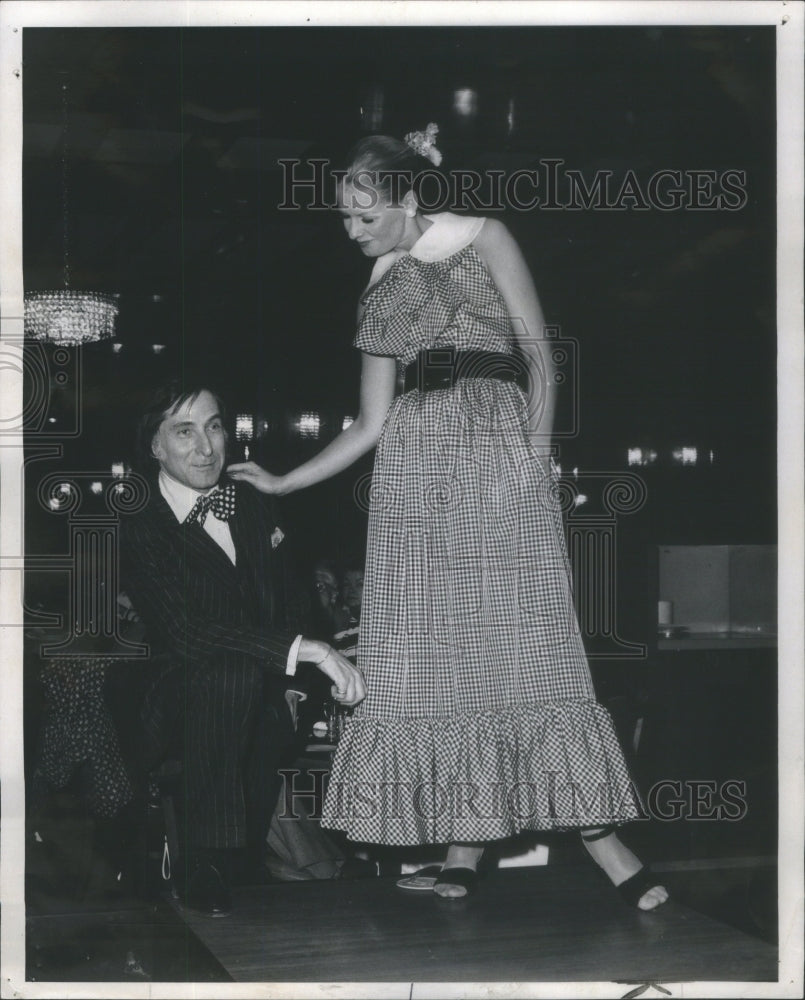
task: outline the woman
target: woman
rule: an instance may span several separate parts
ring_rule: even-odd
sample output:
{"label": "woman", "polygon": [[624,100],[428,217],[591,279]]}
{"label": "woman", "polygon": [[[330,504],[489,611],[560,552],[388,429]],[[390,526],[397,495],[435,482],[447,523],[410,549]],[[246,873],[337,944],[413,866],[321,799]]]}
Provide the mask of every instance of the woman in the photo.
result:
{"label": "woman", "polygon": [[[581,828],[588,852],[634,905],[651,910],[668,898],[615,833],[613,826],[641,815],[608,714],[597,704],[574,613],[562,524],[547,453],[553,416],[551,360],[540,341],[543,317],[527,266],[513,238],[499,220],[421,213],[415,192],[438,155],[430,128],[403,141],[372,136],[357,143],[339,187],[339,209],[348,235],[375,264],[368,287],[361,300],[356,345],[363,353],[359,417],[314,458],[281,477],[248,462],[230,467],[229,474],[267,493],[287,494],[333,476],[377,444],[371,496],[359,662],[368,690],[338,746],[322,822],[360,841],[402,845],[446,843],[446,860],[437,878],[402,880],[402,887],[427,888],[453,898],[471,892],[484,843],[526,830]],[[527,362],[535,392],[529,403],[513,379],[515,341]],[[405,390],[394,398],[399,365],[406,372]]]}

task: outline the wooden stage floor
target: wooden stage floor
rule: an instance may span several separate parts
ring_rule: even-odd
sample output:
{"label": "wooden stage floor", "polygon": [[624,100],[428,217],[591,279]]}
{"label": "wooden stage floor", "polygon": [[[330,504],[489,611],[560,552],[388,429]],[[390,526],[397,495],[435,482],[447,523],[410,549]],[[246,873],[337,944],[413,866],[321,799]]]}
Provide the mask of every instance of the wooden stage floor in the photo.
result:
{"label": "wooden stage floor", "polygon": [[[229,918],[209,919],[185,912],[182,917],[236,982],[532,982],[613,981],[629,983],[699,981],[776,981],[777,948],[672,901],[651,915],[629,908],[592,868],[559,865],[494,871],[484,879],[474,897],[458,901],[442,900],[432,894],[410,895],[396,890],[393,878],[287,883],[234,890],[235,912]],[[673,892],[673,879],[667,876],[668,889]]]}

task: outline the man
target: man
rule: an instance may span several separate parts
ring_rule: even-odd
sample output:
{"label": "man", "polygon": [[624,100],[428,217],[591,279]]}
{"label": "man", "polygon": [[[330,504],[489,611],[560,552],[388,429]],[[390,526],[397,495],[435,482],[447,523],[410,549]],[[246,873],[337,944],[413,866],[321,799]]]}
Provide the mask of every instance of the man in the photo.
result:
{"label": "man", "polygon": [[346,617],[346,610],[339,602],[339,584],[337,572],[333,563],[326,559],[320,559],[313,568],[313,586],[316,596],[316,606],[320,629],[330,633],[341,626]]}
{"label": "man", "polygon": [[159,390],[139,423],[139,449],[154,460],[159,470],[147,507],[122,525],[122,583],[147,627],[153,652],[165,658],[146,703],[153,711],[145,716],[146,738],[158,747],[165,724],[182,735],[187,847],[179,888],[185,905],[215,917],[231,912],[229,881],[236,851],[262,852],[279,785],[276,770],[294,734],[285,692],[299,662],[312,662],[331,679],[333,696],[344,705],[355,705],[366,695],[362,676],[352,664],[323,641],[309,639],[289,628],[281,533],[263,497],[248,487],[218,484],[225,465],[227,437],[221,399],[206,386],[173,383]]}
{"label": "man", "polygon": [[342,600],[353,618],[359,622],[361,613],[364,583],[364,570],[363,563],[356,560],[351,560],[347,562],[342,581]]}

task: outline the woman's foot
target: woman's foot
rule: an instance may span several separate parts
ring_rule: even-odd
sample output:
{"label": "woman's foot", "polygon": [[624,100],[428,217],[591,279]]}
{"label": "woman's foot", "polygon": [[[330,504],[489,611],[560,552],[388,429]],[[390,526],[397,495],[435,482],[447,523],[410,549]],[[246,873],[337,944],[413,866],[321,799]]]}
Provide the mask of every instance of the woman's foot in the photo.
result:
{"label": "woman's foot", "polygon": [[[587,851],[616,887],[621,885],[641,870],[643,866],[637,857],[618,837],[614,831],[606,832],[606,827],[591,829],[582,831],[582,840]],[[640,896],[637,905],[639,909],[646,911],[654,909],[666,901],[670,896],[663,885],[655,885]]]}
{"label": "woman's foot", "polygon": [[468,891],[466,885],[452,884],[445,879],[449,879],[449,868],[462,868],[476,871],[483,853],[483,846],[459,844],[453,844],[449,846],[446,860],[439,878],[439,883],[434,886],[433,891],[444,898],[457,898],[467,895]]}

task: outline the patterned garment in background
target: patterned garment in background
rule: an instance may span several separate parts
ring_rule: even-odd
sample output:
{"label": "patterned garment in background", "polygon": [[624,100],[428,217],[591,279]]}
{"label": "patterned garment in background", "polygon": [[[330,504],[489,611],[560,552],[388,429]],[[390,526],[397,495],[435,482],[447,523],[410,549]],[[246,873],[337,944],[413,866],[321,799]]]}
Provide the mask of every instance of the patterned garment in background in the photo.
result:
{"label": "patterned garment in background", "polygon": [[[367,559],[358,659],[369,689],[338,744],[322,825],[345,830],[352,839],[397,845],[499,839],[524,830],[558,829],[635,819],[641,810],[607,711],[597,703],[576,619],[554,470],[545,476],[529,436],[525,396],[515,384],[491,378],[463,379],[450,389],[405,392],[392,402],[378,444],[371,490]],[[439,214],[408,254],[379,259],[367,294],[355,346],[371,354],[393,356],[404,367],[424,348],[442,347],[512,353],[512,325],[503,299],[472,244],[484,221]]]}
{"label": "patterned garment in background", "polygon": [[333,635],[332,643],[333,647],[352,662],[356,664],[360,629],[358,620],[351,616],[345,628],[341,629]]}
{"label": "patterned garment in background", "polygon": [[107,668],[113,669],[121,661],[88,656],[84,658],[58,658],[46,663],[41,672],[41,679],[45,694],[45,718],[33,782],[44,781],[51,788],[62,788],[70,781],[77,769],[84,768],[85,790],[88,804],[93,813],[102,817],[114,817],[132,797],[133,789],[122,757],[116,729],[104,698],[104,676]]}

